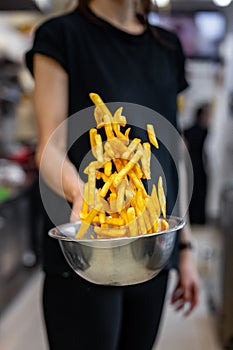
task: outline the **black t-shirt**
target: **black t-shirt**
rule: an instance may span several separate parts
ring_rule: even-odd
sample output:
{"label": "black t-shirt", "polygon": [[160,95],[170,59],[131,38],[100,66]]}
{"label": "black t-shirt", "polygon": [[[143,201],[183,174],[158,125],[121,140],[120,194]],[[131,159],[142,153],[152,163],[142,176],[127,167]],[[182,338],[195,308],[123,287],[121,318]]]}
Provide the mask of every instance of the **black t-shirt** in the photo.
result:
{"label": "black t-shirt", "polygon": [[207,165],[207,158],[204,147],[205,142],[208,132],[207,128],[202,126],[197,123],[196,124],[189,128],[185,130],[184,131],[184,136],[187,142],[187,145],[192,162],[194,173],[194,177],[196,181],[198,177],[199,178],[202,178],[203,175],[203,181],[206,173],[205,169]]}
{"label": "black t-shirt", "polygon": [[[96,17],[91,13],[93,20],[81,14],[79,10],[75,10],[74,12],[50,19],[44,23],[37,29],[32,49],[26,55],[26,64],[33,75],[33,54],[38,53],[43,54],[56,60],[68,74],[69,82],[69,115],[92,105],[89,95],[90,92],[96,92],[107,102],[129,102],[148,107],[156,111],[166,118],[176,127],[177,94],[187,87],[184,71],[184,57],[180,43],[176,35],[159,27],[156,30],[160,40],[156,40],[149,29],[138,35],[129,34]],[[53,225],[47,217],[45,221],[44,258],[44,267],[47,272],[62,272],[70,270],[64,259],[57,242],[47,236],[47,232]],[[168,203],[174,203],[178,188],[178,182],[176,168],[169,156],[166,148],[162,146],[157,156],[163,164],[164,172],[168,176],[166,180],[169,194]],[[83,146],[78,152],[75,146],[70,149],[69,154],[71,160],[78,169],[81,160],[89,148],[88,135],[84,135],[82,142]],[[168,212],[172,210],[168,208]]]}

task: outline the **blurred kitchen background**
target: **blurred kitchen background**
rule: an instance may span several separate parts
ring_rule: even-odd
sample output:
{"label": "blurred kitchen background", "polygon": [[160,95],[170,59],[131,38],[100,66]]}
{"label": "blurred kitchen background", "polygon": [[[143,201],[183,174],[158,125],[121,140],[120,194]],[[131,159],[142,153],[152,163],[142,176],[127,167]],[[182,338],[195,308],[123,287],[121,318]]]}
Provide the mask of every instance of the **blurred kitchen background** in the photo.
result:
{"label": "blurred kitchen background", "polygon": [[[233,349],[233,279],[232,275],[233,259],[233,74],[233,4],[230,0],[185,0],[154,0],[155,10],[150,16],[150,22],[173,29],[181,39],[187,59],[186,71],[190,87],[179,99],[179,119],[182,130],[188,130],[194,123],[196,110],[204,104],[209,106],[208,130],[203,149],[204,170],[207,174],[207,194],[204,219],[194,218],[192,224],[195,246],[195,255],[201,277],[201,301],[197,310],[187,320],[181,315],[177,315],[169,304],[170,291],[175,282],[175,274],[171,275],[162,329],[156,349],[161,350],[177,349],[208,350]],[[0,7],[0,350],[47,350],[40,307],[40,294],[43,275],[40,269],[40,256],[39,245],[41,233],[40,213],[41,207],[38,190],[38,175],[34,162],[34,155],[37,141],[32,102],[33,80],[24,65],[24,54],[31,45],[35,27],[47,17],[70,10],[76,1],[60,0],[0,0]]]}

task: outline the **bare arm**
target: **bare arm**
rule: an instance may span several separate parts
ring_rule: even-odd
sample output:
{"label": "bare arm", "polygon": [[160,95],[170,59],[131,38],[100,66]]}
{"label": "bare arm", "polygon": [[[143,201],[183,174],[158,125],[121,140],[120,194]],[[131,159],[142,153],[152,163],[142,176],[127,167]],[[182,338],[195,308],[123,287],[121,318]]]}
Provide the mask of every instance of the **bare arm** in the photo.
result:
{"label": "bare arm", "polygon": [[[66,152],[66,131],[65,122],[61,128],[60,124],[66,120],[68,111],[68,78],[66,73],[62,67],[54,60],[41,54],[36,54],[34,58],[34,68],[35,84],[34,101],[39,141],[36,156],[36,162],[45,181],[54,191],[74,204],[72,209],[78,212],[81,210],[81,205],[83,186],[75,167],[68,158]],[[55,129],[56,131],[52,138],[50,138]]]}

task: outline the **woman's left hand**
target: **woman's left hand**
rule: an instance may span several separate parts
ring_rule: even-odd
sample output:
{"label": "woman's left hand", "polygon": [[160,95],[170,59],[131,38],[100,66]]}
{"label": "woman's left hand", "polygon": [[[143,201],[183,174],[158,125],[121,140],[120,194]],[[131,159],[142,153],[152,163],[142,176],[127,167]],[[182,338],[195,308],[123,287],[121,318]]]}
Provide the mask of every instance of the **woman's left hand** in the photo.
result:
{"label": "woman's left hand", "polygon": [[[172,295],[171,302],[176,307],[176,311],[185,310],[185,316],[189,316],[197,305],[199,301],[199,278],[196,266],[193,259],[192,252],[189,250],[183,250],[180,254],[180,258],[178,274],[178,282],[174,291]],[[188,304],[188,310],[186,308]]]}

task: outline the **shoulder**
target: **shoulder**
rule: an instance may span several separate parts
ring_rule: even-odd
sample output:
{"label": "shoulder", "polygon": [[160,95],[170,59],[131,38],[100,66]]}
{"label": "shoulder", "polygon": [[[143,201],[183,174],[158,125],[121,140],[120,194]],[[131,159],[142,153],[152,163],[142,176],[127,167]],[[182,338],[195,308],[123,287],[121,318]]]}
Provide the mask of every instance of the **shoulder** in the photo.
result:
{"label": "shoulder", "polygon": [[154,27],[161,39],[165,40],[166,41],[171,44],[176,45],[180,44],[180,41],[177,35],[173,32],[162,27],[158,26],[154,26]]}
{"label": "shoulder", "polygon": [[172,51],[170,52],[183,53],[183,51],[181,43],[179,38],[176,33],[159,26],[152,26],[155,30],[156,31],[159,38],[164,47],[166,47]]}
{"label": "shoulder", "polygon": [[76,11],[74,11],[61,15],[52,17],[46,20],[37,27],[36,31],[37,33],[42,31],[49,32],[53,32],[58,33],[64,30],[66,31],[67,30],[71,28],[75,25],[76,29],[84,25],[84,23],[83,19],[80,14]]}

